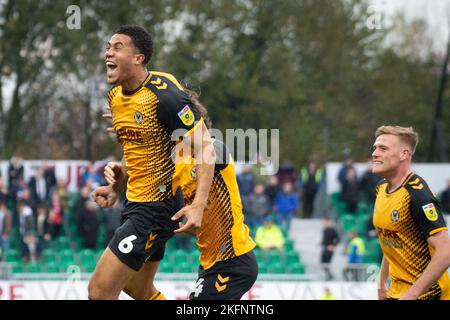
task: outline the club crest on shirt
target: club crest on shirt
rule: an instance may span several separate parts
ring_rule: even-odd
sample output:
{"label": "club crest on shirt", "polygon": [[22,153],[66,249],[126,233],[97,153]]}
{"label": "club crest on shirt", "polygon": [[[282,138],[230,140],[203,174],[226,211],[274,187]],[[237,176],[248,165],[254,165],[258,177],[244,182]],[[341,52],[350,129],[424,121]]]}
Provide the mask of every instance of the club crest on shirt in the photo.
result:
{"label": "club crest on shirt", "polygon": [[143,122],[143,116],[141,112],[137,111],[136,113],[135,111],[134,118],[136,124],[142,124]]}
{"label": "club crest on shirt", "polygon": [[436,209],[433,203],[429,203],[429,204],[422,206],[422,208],[428,220],[432,221],[436,221],[438,218],[438,214]]}
{"label": "club crest on shirt", "polygon": [[397,210],[393,210],[391,213],[391,219],[393,222],[397,222],[399,220],[400,216],[399,212]]}
{"label": "club crest on shirt", "polygon": [[180,118],[184,125],[189,126],[193,124],[195,119],[194,115],[192,111],[188,105],[185,105],[183,109],[179,112],[178,113],[179,118]]}
{"label": "club crest on shirt", "polygon": [[190,171],[190,176],[192,180],[196,180],[197,179],[196,172],[196,168],[194,165]]}

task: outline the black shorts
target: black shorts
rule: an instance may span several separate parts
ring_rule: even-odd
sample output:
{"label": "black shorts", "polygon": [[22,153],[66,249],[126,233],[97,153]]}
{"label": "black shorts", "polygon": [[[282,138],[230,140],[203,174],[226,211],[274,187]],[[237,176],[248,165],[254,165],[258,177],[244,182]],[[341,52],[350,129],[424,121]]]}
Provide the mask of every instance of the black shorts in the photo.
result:
{"label": "black shorts", "polygon": [[122,221],[121,225],[115,232],[108,246],[113,253],[120,259],[120,261],[134,270],[138,272],[146,261],[159,261],[164,257],[165,246],[166,242],[174,235],[174,231],[178,226],[178,221],[172,221],[171,218],[180,208],[179,202],[173,197],[161,202],[153,202],[141,203],[125,201],[122,213]]}
{"label": "black shorts", "polygon": [[258,266],[256,257],[253,250],[245,254],[228,260],[218,262],[211,268],[204,270],[200,266],[198,278],[194,290],[190,295],[190,300],[239,300],[248,291],[249,291],[255,282],[258,274]]}

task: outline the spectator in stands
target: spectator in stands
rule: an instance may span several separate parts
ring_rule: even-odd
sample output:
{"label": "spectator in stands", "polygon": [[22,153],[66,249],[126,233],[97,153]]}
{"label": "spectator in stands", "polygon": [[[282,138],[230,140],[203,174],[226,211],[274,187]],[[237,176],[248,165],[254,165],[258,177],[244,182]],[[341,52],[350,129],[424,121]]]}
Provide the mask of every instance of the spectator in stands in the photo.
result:
{"label": "spectator in stands", "polygon": [[84,209],[81,213],[81,215],[78,220],[79,224],[78,227],[79,233],[84,240],[83,244],[85,248],[95,249],[97,245],[97,240],[100,223],[99,224],[98,212],[98,208],[96,204],[92,201],[86,201],[85,204]]}
{"label": "spectator in stands", "polygon": [[6,205],[6,203],[1,200],[0,201],[0,249],[3,251],[7,251],[9,248],[9,240],[12,224],[12,216]]}
{"label": "spectator in stands", "polygon": [[47,202],[50,198],[50,189],[44,176],[43,168],[39,168],[36,172],[35,176],[33,176],[30,180],[28,184],[28,188],[30,189],[32,200],[36,205]]}
{"label": "spectator in stands", "polygon": [[38,241],[36,235],[36,228],[35,221],[31,207],[27,205],[25,201],[20,200],[17,205],[17,210],[19,217],[19,231],[22,241],[22,258],[24,262],[29,261],[36,261],[37,257],[37,251]]}
{"label": "spectator in stands", "polygon": [[265,219],[271,212],[272,207],[269,198],[265,195],[264,191],[264,185],[258,183],[255,187],[254,191],[248,198],[248,202],[246,210],[246,214],[248,218],[249,224],[251,227],[256,228],[262,225]]}
{"label": "spectator in stands", "polygon": [[317,163],[314,161],[310,161],[307,167],[301,168],[300,179],[300,189],[302,193],[303,209],[303,214],[306,219],[312,217],[313,212],[314,208],[313,206],[316,195],[321,185],[322,180],[323,176],[323,169],[318,167]]}
{"label": "spectator in stands", "polygon": [[341,186],[341,191],[342,189],[342,185],[343,183],[346,179],[347,175],[347,171],[351,168],[355,169],[353,160],[351,157],[347,157],[344,162],[342,166],[338,172],[338,181],[340,182]]}
{"label": "spectator in stands", "polygon": [[85,207],[85,202],[90,200],[89,197],[90,190],[88,186],[83,186],[81,189],[76,202],[74,206],[74,210],[76,214],[76,218],[80,216],[82,211],[84,211]]}
{"label": "spectator in stands", "polygon": [[[14,201],[17,201],[25,199],[30,205],[34,202],[31,196],[31,193],[23,177],[20,177],[15,183],[13,188],[12,190],[12,194]],[[26,193],[25,195],[23,194]]]}
{"label": "spectator in stands", "polygon": [[275,175],[273,175],[269,177],[269,179],[268,183],[265,188],[265,193],[268,197],[272,208],[273,208],[276,196],[280,190],[279,184],[278,181],[278,177]]}
{"label": "spectator in stands", "polygon": [[266,185],[268,183],[269,175],[267,174],[262,174],[269,171],[270,173],[270,169],[260,154],[256,154],[255,164],[251,166],[252,172],[253,172],[254,180],[255,185],[258,184]]}
{"label": "spectator in stands", "polygon": [[255,183],[255,178],[251,168],[248,164],[243,167],[243,171],[242,173],[237,175],[237,180],[240,194],[244,212],[247,210],[248,204],[248,200],[250,195],[253,191]]}
{"label": "spectator in stands", "polygon": [[294,167],[291,162],[286,160],[287,161],[284,161],[282,165],[281,165],[277,174],[278,180],[280,185],[284,185],[285,183],[289,183],[293,186],[296,186],[297,182],[298,175]]}
{"label": "spectator in stands", "polygon": [[346,172],[346,176],[344,182],[343,180],[341,197],[347,205],[348,212],[352,213],[356,212],[359,199],[359,187],[356,174],[356,170],[350,166]]}
{"label": "spectator in stands", "polygon": [[325,275],[325,280],[330,281],[334,278],[330,270],[329,265],[330,264],[336,247],[340,240],[338,233],[331,218],[325,217],[323,221],[322,241],[321,244],[322,246],[321,261]]}
{"label": "spectator in stands", "polygon": [[73,208],[75,214],[75,218],[78,230],[78,234],[81,235],[82,231],[82,230],[81,226],[83,222],[81,220],[83,217],[86,207],[86,202],[90,201],[89,196],[90,192],[90,188],[86,185],[84,185],[80,190],[76,201]]}
{"label": "spectator in stands", "polygon": [[61,204],[62,204],[64,211],[68,210],[69,190],[68,192],[66,180],[62,179],[58,179],[54,191],[55,192],[57,193],[60,199]]}
{"label": "spectator in stands", "polygon": [[10,161],[10,163],[8,169],[8,181],[9,193],[11,194],[15,194],[16,186],[19,180],[19,179],[24,178],[24,168],[22,162],[23,162],[22,158],[15,156],[13,156]]}
{"label": "spectator in stands", "polygon": [[248,164],[243,167],[243,171],[241,174],[237,175],[237,180],[241,197],[245,197],[249,195],[253,192],[255,183],[255,178],[251,168]]}
{"label": "spectator in stands", "polygon": [[347,281],[360,281],[360,266],[363,262],[363,258],[365,253],[365,247],[364,240],[360,237],[358,235],[357,231],[352,231],[349,235],[349,242],[346,250],[348,261],[348,267],[344,271],[344,276]]}
{"label": "spectator in stands", "polygon": [[25,202],[26,205],[30,207],[33,211],[34,213],[35,206],[34,202],[32,200],[31,193],[27,186],[26,187],[25,180],[21,177],[15,187],[16,189],[16,193],[12,196],[10,197],[12,200],[11,206],[12,205],[14,209],[13,214],[13,226],[19,225],[19,215],[17,210],[18,206],[18,202],[21,201]]}
{"label": "spectator in stands", "polygon": [[82,178],[82,186],[89,185],[90,185],[91,189],[94,189],[102,184],[102,177],[100,173],[97,169],[94,164],[91,164],[86,170],[83,175]]}
{"label": "spectator in stands", "polygon": [[106,238],[106,242],[109,243],[109,242],[112,238],[114,234],[116,229],[120,226],[121,222],[121,208],[120,201],[117,201],[112,207],[103,209],[105,210],[104,219],[104,225]]}
{"label": "spectator in stands", "polygon": [[371,215],[369,215],[366,221],[366,237],[369,239],[377,239],[378,236],[375,228],[373,222],[373,216]]}
{"label": "spectator in stands", "polygon": [[258,247],[265,251],[270,250],[283,250],[285,241],[283,234],[280,228],[276,225],[271,217],[267,217],[264,224],[257,229],[255,237],[255,241]]}
{"label": "spectator in stands", "polygon": [[116,162],[117,160],[115,156],[114,155],[110,155],[103,159],[98,161],[96,167],[99,168],[98,172],[100,175],[100,185],[104,186],[108,185],[103,173],[103,168],[110,162]]}
{"label": "spectator in stands", "polygon": [[50,234],[52,238],[59,236],[61,228],[63,224],[64,210],[60,201],[59,195],[57,193],[53,193],[52,195],[52,199],[50,207],[49,217],[48,222],[49,222],[49,226]]}
{"label": "spectator in stands", "polygon": [[299,207],[300,203],[298,194],[293,190],[293,185],[289,182],[282,185],[282,191],[278,193],[275,199],[275,211],[277,214],[278,224],[286,228],[289,230],[292,219]]}
{"label": "spectator in stands", "polygon": [[10,199],[10,195],[9,194],[8,189],[2,177],[0,177],[0,202],[7,204],[9,199]]}
{"label": "spectator in stands", "polygon": [[372,162],[371,158],[368,162],[368,166],[367,170],[363,173],[359,182],[360,190],[362,196],[362,200],[363,200],[371,204],[375,203],[376,191],[376,187],[381,178],[372,173]]}
{"label": "spectator in stands", "polygon": [[442,209],[444,213],[449,214],[450,214],[450,177],[447,181],[447,188],[443,191],[441,195],[441,199]]}
{"label": "spectator in stands", "polygon": [[48,248],[49,244],[52,239],[50,232],[50,228],[48,220],[49,216],[47,204],[42,203],[38,205],[37,210],[37,229],[36,227],[38,241],[39,253]]}
{"label": "spectator in stands", "polygon": [[46,186],[48,190],[48,193],[47,198],[51,197],[48,195],[53,192],[55,187],[56,187],[57,181],[55,173],[55,168],[48,165],[48,161],[44,160],[42,163],[41,168],[44,178],[46,182]]}

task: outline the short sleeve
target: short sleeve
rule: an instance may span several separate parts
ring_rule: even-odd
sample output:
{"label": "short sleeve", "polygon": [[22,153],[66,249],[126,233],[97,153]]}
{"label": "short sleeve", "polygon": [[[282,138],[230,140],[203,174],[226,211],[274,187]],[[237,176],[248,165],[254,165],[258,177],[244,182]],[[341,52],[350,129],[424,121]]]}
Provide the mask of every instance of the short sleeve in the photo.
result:
{"label": "short sleeve", "polygon": [[443,230],[447,230],[447,228],[443,214],[439,203],[425,182],[421,181],[415,186],[409,186],[410,200],[410,209],[412,217],[420,227],[427,238],[436,233]]}
{"label": "short sleeve", "polygon": [[183,91],[177,89],[173,90],[169,90],[160,95],[157,111],[157,118],[167,129],[170,135],[180,132],[179,136],[185,136],[194,132],[202,121],[202,119],[199,113],[186,93]]}

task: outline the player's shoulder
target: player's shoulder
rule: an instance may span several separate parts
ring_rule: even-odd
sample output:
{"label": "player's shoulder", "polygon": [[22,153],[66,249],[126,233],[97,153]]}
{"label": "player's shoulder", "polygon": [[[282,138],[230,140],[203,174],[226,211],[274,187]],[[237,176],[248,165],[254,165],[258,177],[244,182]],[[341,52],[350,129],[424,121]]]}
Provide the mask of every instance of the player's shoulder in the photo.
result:
{"label": "player's shoulder", "polygon": [[146,88],[150,90],[158,96],[165,97],[163,96],[170,95],[184,93],[184,88],[172,74],[164,72],[156,71],[150,71],[150,78],[145,85]]}
{"label": "player's shoulder", "polygon": [[427,183],[423,178],[418,175],[413,173],[409,178],[404,185],[404,187],[408,192],[410,195],[411,199],[416,200],[424,200],[431,199],[435,198],[434,194],[431,190]]}
{"label": "player's shoulder", "polygon": [[387,184],[387,180],[383,179],[382,179],[376,184],[375,188],[377,195],[379,191],[380,189],[381,191],[381,188]]}
{"label": "player's shoulder", "polygon": [[115,85],[114,85],[109,89],[107,95],[109,103],[110,102],[112,101],[117,94],[117,93],[121,91],[121,86],[117,84]]}
{"label": "player's shoulder", "polygon": [[148,80],[144,87],[153,92],[158,99],[160,105],[177,106],[181,104],[185,104],[189,102],[188,96],[185,92],[183,87],[176,79],[173,75],[165,72],[154,71],[150,71],[151,75],[149,81]]}

